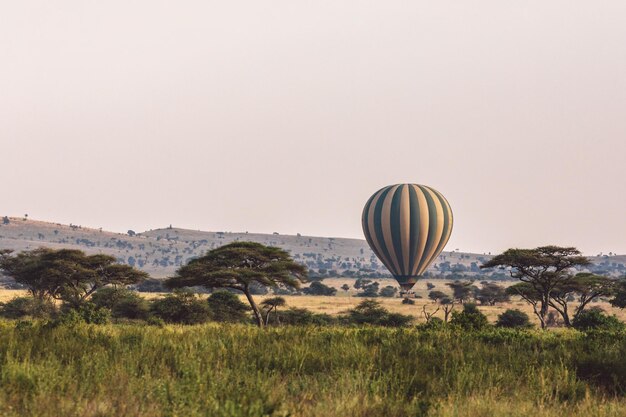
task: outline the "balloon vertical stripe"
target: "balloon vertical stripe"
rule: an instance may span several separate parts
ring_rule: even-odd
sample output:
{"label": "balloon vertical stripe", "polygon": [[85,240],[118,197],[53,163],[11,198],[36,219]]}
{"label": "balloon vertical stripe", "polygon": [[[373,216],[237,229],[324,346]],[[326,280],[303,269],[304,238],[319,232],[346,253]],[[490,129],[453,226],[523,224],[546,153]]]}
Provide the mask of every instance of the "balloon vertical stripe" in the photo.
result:
{"label": "balloon vertical stripe", "polygon": [[393,266],[392,273],[401,274],[398,259],[398,254],[394,245],[391,230],[392,225],[391,222],[396,219],[391,216],[391,204],[395,193],[399,186],[397,185],[392,187],[385,197],[381,214],[381,219],[384,243]]}
{"label": "balloon vertical stripe", "polygon": [[365,237],[373,251],[404,289],[410,289],[417,279],[438,256],[445,246],[451,234],[453,223],[452,211],[449,204],[442,194],[430,187],[414,184],[398,184],[382,188],[370,198],[363,209],[362,222]]}
{"label": "balloon vertical stripe", "polygon": [[412,185],[412,186],[416,193],[418,200],[418,209],[420,220],[419,219],[418,244],[418,250],[415,256],[414,266],[411,270],[411,275],[418,275],[422,272],[419,272],[420,261],[423,257],[427,242],[429,222],[429,213],[427,201],[421,189],[416,185]]}
{"label": "balloon vertical stripe", "polygon": [[409,268],[409,261],[410,257],[409,253],[410,241],[410,215],[409,186],[404,184],[401,188],[401,197],[400,202],[401,206],[399,215],[400,219],[400,236],[402,252],[403,270],[404,274],[408,274]]}
{"label": "balloon vertical stripe", "polygon": [[375,233],[375,221],[374,216],[375,208],[384,190],[381,190],[374,195],[366,206],[364,212],[362,221],[363,229],[366,235],[366,239],[373,251],[382,263],[386,265],[386,258],[382,252],[382,248]]}

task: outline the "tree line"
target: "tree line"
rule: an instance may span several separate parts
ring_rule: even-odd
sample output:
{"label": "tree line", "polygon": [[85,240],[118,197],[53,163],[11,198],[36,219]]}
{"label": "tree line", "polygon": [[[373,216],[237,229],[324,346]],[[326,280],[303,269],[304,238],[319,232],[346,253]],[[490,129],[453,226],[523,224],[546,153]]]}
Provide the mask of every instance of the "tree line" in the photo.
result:
{"label": "tree line", "polygon": [[[273,317],[275,324],[303,321],[325,323],[334,322],[332,318],[290,309],[279,311],[286,301],[278,295],[298,291],[307,278],[306,267],[294,261],[287,251],[253,242],[235,242],[214,249],[178,268],[175,275],[165,280],[163,285],[174,293],[149,302],[128,289],[128,285],[136,285],[148,280],[148,275],[107,255],[87,255],[80,250],[43,248],[17,253],[7,250],[0,251],[0,271],[28,289],[31,299],[10,302],[2,306],[7,316],[17,316],[28,309],[46,314],[53,311],[59,302],[63,311],[81,315],[96,322],[99,312],[105,311],[117,318],[140,319],[159,319],[170,322],[192,323],[206,321],[211,317],[218,321],[226,321],[229,314],[237,321],[251,313],[258,327],[269,325]],[[594,301],[611,297],[610,302],[617,307],[626,307],[626,281],[579,271],[590,263],[576,248],[547,246],[533,249],[510,249],[484,263],[480,268],[500,268],[506,270],[518,283],[505,289],[497,284],[484,282],[479,289],[470,281],[457,281],[446,284],[453,290],[451,295],[433,289],[434,285],[428,282],[429,297],[436,305],[435,312],[421,311],[428,323],[433,322],[435,313],[443,309],[444,324],[460,314],[471,315],[480,311],[466,304],[473,299],[485,305],[508,301],[513,294],[529,303],[543,328],[548,326],[549,310],[557,311],[565,326],[573,326]],[[357,309],[369,311],[370,324],[377,313],[382,318],[379,323],[409,323],[410,319],[382,312],[380,304],[366,299]],[[357,279],[354,285],[363,297],[395,296],[394,288],[389,286],[379,290],[379,284],[367,279]],[[316,281],[303,291],[310,294],[334,295],[337,290]],[[254,298],[255,288],[272,288],[277,296],[271,297],[258,304]],[[196,287],[210,291],[227,290],[213,293],[205,303],[187,289]],[[242,293],[248,304],[243,303],[232,293]],[[507,315],[521,317],[520,312],[510,311]],[[456,305],[464,305],[463,311],[454,311]],[[404,299],[403,303],[412,303],[411,299]],[[354,319],[356,312],[347,315]],[[346,292],[349,288],[345,284],[342,288]]]}

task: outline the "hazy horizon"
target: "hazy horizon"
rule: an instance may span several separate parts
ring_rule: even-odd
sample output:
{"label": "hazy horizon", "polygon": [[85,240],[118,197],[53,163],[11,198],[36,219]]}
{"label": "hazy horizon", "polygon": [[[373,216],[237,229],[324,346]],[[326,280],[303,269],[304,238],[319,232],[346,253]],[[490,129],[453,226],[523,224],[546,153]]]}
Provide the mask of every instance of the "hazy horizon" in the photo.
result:
{"label": "hazy horizon", "polygon": [[419,2],[297,1],[167,2],[142,0],[134,2],[7,2],[0,7],[0,143],[0,214],[94,227],[123,233],[172,226],[196,230],[294,234],[362,239],[360,213],[368,197],[385,185],[406,182],[430,185],[449,199],[456,223],[446,250],[495,253],[511,247],[533,247],[546,244],[573,245],[589,255],[612,252],[626,254],[626,47],[626,2],[536,1]]}

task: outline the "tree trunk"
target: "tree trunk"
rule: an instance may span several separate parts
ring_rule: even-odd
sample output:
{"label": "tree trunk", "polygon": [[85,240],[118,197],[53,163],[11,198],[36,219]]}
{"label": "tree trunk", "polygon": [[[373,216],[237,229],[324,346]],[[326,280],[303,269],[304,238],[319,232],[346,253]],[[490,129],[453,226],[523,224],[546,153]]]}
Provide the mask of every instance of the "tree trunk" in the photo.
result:
{"label": "tree trunk", "polygon": [[571,323],[567,309],[567,305],[564,305],[564,308],[562,316],[566,327],[570,327],[572,326]]}
{"label": "tree trunk", "polygon": [[260,311],[251,294],[248,287],[246,286],[243,291],[253,311],[257,324],[260,328],[264,328],[264,322],[261,311]]}
{"label": "tree trunk", "polygon": [[549,307],[549,295],[545,295],[541,301],[541,304],[539,313],[539,317],[541,325],[541,328],[544,329],[547,327],[546,322],[546,317],[548,313]]}
{"label": "tree trunk", "polygon": [[534,303],[532,304],[534,313],[536,315],[540,322],[540,327],[541,329],[545,329],[546,328],[545,315],[546,314],[542,315],[543,306],[539,311],[537,308],[537,303]]}

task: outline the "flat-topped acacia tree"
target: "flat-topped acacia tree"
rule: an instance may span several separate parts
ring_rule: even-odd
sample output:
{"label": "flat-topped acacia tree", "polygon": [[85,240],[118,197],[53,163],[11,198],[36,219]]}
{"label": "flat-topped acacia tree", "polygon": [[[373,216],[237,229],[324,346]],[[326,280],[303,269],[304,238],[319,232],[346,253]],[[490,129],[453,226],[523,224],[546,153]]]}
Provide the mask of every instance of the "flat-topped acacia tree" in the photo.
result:
{"label": "flat-topped acacia tree", "polygon": [[209,251],[203,256],[192,260],[177,270],[176,275],[166,280],[165,285],[169,288],[175,288],[201,286],[209,289],[222,288],[228,288],[241,291],[246,297],[253,311],[257,323],[260,328],[264,326],[263,316],[252,296],[250,288],[254,282],[264,286],[297,288],[306,280],[307,270],[303,265],[295,262],[285,250],[252,242],[234,242]]}
{"label": "flat-topped acacia tree", "polygon": [[26,287],[32,296],[42,301],[52,299],[60,300],[73,308],[77,308],[84,304],[95,291],[106,286],[124,286],[140,282],[149,276],[145,273],[127,265],[117,263],[114,257],[102,254],[88,255],[79,250],[69,249],[59,249],[40,248],[15,254],[8,250],[0,250],[0,271]]}
{"label": "flat-topped acacia tree", "polygon": [[544,246],[531,249],[509,249],[501,254],[497,255],[482,265],[481,268],[492,268],[496,267],[509,269],[510,276],[517,279],[526,285],[514,287],[520,290],[519,294],[522,298],[531,303],[540,322],[542,329],[546,328],[546,320],[549,308],[556,290],[572,283],[574,275],[572,272],[575,268],[590,265],[589,259],[582,255],[580,251],[573,247]]}

